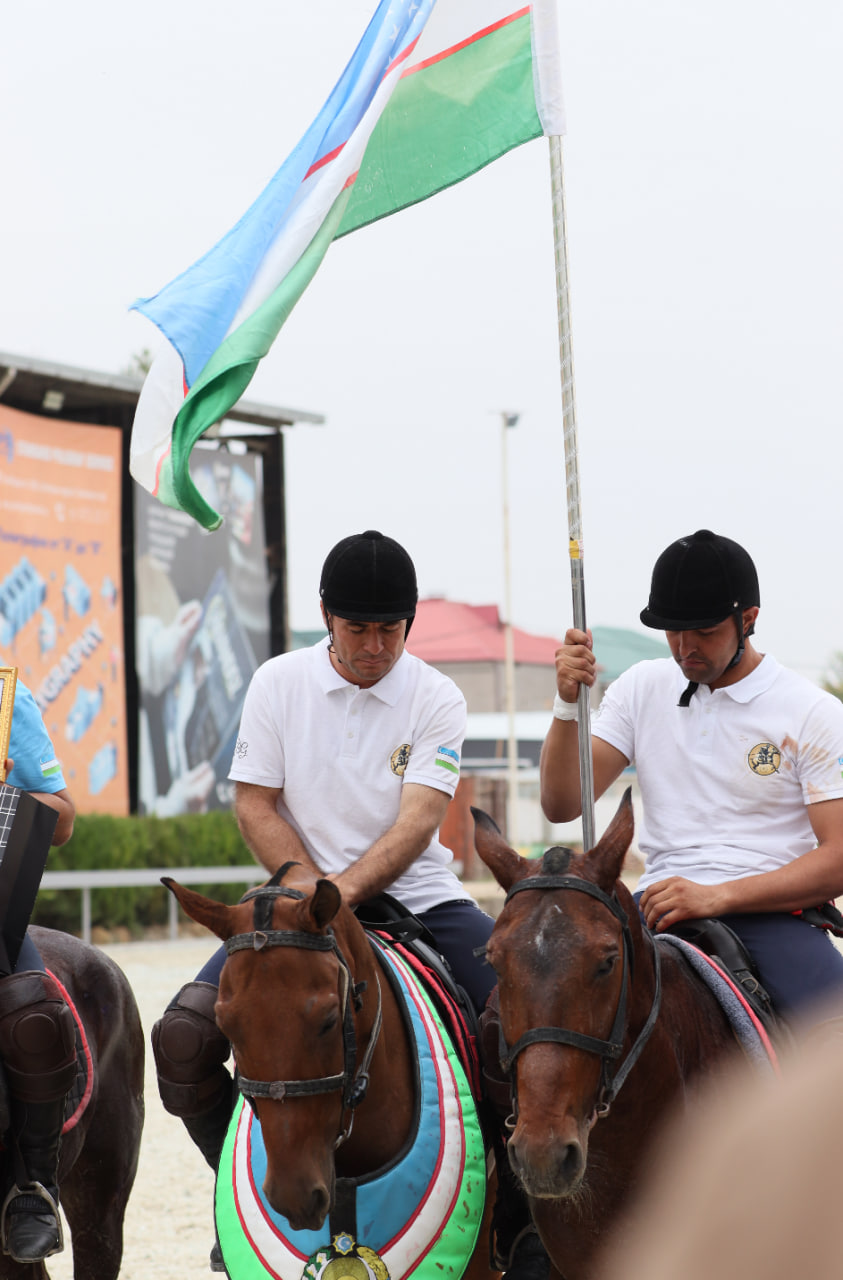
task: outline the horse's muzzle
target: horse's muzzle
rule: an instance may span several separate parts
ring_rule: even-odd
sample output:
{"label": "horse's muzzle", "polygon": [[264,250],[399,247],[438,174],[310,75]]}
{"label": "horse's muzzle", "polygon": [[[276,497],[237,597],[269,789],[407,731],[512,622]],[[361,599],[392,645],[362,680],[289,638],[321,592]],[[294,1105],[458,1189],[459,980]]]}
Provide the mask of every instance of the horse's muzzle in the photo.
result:
{"label": "horse's muzzle", "polygon": [[331,1207],[332,1197],[331,1190],[323,1184],[318,1184],[309,1189],[298,1194],[296,1205],[290,1202],[289,1194],[283,1194],[273,1184],[268,1176],[264,1183],[264,1193],[271,1207],[278,1213],[285,1217],[294,1231],[308,1230],[313,1231],[321,1229]]}
{"label": "horse's muzzle", "polygon": [[540,1143],[528,1142],[516,1129],[507,1144],[508,1157],[511,1166],[529,1196],[538,1199],[561,1199],[571,1197],[579,1191],[585,1172],[588,1146],[577,1138],[564,1141],[550,1135]]}

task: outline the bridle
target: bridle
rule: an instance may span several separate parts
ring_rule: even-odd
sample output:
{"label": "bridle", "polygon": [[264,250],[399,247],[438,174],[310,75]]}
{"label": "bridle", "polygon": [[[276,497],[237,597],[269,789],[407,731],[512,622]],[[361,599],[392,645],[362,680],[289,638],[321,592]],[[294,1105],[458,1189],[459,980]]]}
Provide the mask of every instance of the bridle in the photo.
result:
{"label": "bridle", "polygon": [[661,1000],[661,974],[658,948],[653,946],[655,985],[653,1002],[648,1018],[625,1059],[618,1069],[615,1065],[621,1059],[626,1022],[629,984],[634,970],[634,954],[628,918],[615,893],[608,895],[596,885],[579,877],[563,875],[540,875],[519,880],[507,891],[505,906],[516,893],[528,890],[572,890],[584,893],[596,899],[606,907],[621,925],[623,944],[623,970],[621,991],[609,1038],[604,1040],[575,1031],[553,1026],[536,1027],[526,1032],[510,1049],[503,1040],[501,1063],[507,1074],[512,1073],[512,1091],[515,1115],[517,1111],[516,1079],[513,1069],[517,1056],[531,1044],[546,1042],[565,1044],[599,1056],[602,1062],[600,1085],[595,1113],[599,1117],[604,1117],[649,1039],[659,1013]]}
{"label": "bridle", "polygon": [[343,1052],[343,1072],[334,1075],[308,1079],[263,1081],[246,1077],[238,1072],[237,1081],[240,1092],[254,1105],[254,1099],[263,1098],[282,1101],[291,1097],[306,1097],[337,1091],[342,1092],[342,1115],[349,1111],[349,1122],[336,1139],[335,1148],[340,1146],[351,1134],[355,1109],[365,1098],[369,1083],[369,1067],[382,1027],[382,1004],[380,983],[376,976],[377,1008],[367,1047],[359,1064],[353,1009],[359,1011],[367,982],[354,983],[348,962],[337,944],[333,930],[329,926],[322,935],[296,930],[278,930],[271,927],[274,904],[280,896],[303,901],[306,894],[278,883],[295,863],[288,862],[277,871],[270,881],[244,895],[240,902],[254,901],[253,931],[232,935],[224,944],[227,955],[246,950],[261,951],[268,947],[288,947],[317,951],[331,951],[338,961],[341,989]]}

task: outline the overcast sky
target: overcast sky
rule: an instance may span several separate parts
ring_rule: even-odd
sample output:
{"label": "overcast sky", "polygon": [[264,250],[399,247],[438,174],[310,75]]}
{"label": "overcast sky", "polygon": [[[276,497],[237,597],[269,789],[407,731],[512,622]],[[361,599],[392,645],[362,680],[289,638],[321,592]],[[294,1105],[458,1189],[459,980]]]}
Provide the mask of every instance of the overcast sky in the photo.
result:
{"label": "overcast sky", "polygon": [[[745,543],[762,579],[758,646],[817,679],[843,643],[841,572],[841,350],[843,346],[843,9],[838,0],[710,0],[703,5],[674,0],[562,0],[567,128],[565,163],[588,622],[636,628],[655,556],[679,535],[707,526]],[[501,410],[522,415],[508,439],[514,622],[533,631],[561,636],[571,618],[548,150],[538,139],[459,187],[337,243],[252,383],[249,398],[326,414],[325,427],[300,426],[286,432],[291,618],[296,629],[318,625],[316,590],[321,559],[337,538],[376,526],[404,541],[417,563],[422,594],[504,604],[501,504]],[[238,0],[146,0],[136,7],[108,0],[32,0],[4,7],[0,65],[2,135],[0,349],[104,371],[121,371],[140,348],[157,346],[156,330],[127,307],[189,265],[238,218],[297,141],[331,88],[375,7],[375,0]]]}

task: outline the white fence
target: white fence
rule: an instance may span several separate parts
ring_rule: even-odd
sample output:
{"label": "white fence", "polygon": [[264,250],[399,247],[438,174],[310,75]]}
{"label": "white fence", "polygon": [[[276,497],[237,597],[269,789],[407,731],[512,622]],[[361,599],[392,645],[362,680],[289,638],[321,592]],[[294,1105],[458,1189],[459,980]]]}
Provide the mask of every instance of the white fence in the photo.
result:
{"label": "white fence", "polygon": [[[41,889],[76,889],[82,892],[82,938],[90,943],[91,933],[91,893],[92,889],[159,886],[162,877],[167,876],[182,884],[206,884],[241,883],[248,887],[267,880],[267,872],[256,864],[246,866],[186,867],[169,867],[138,869],[108,870],[48,871],[43,874],[40,884]],[[169,893],[169,937],[174,940],[178,935],[178,918],[179,904],[173,895]]]}

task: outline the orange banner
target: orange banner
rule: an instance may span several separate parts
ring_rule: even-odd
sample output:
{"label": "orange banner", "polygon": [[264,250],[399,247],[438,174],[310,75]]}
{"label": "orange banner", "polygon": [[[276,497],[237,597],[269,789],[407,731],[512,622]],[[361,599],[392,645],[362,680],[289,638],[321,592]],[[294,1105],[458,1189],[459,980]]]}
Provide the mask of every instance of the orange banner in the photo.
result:
{"label": "orange banner", "polygon": [[117,429],[44,418],[0,406],[0,665],[14,665],[37,699],[78,812],[129,813],[121,557],[121,432]]}

